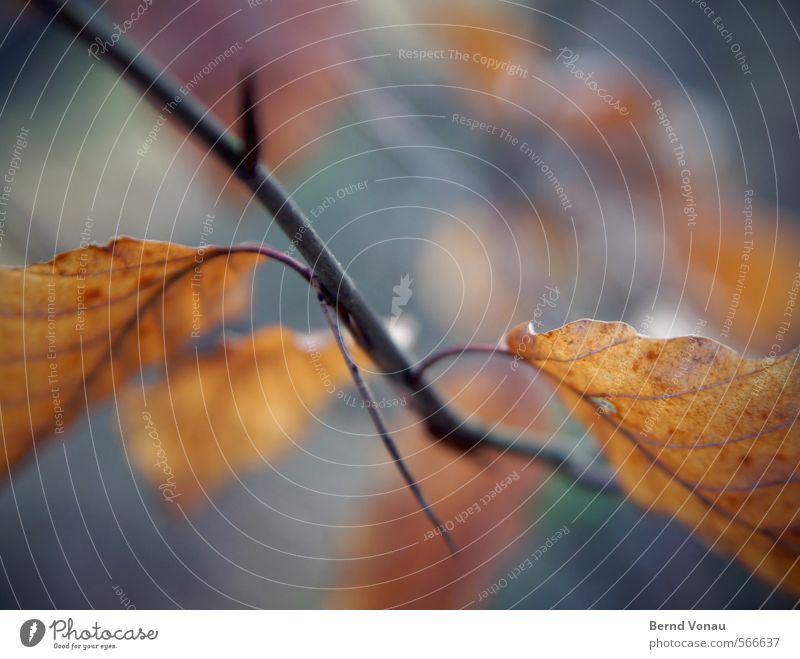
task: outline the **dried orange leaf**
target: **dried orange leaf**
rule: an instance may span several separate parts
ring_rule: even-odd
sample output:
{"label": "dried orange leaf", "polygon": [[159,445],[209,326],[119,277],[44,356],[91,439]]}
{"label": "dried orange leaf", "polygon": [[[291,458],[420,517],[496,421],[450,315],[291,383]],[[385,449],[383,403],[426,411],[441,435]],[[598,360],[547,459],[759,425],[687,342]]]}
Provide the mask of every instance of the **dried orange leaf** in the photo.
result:
{"label": "dried orange leaf", "polygon": [[124,438],[133,461],[160,490],[166,500],[190,505],[227,481],[243,468],[268,465],[296,444],[314,409],[322,406],[326,400],[335,400],[340,387],[349,383],[349,371],[332,336],[304,338],[280,327],[267,327],[255,333],[224,344],[211,354],[185,356],[168,365],[167,377],[144,391],[131,385],[121,398]]}
{"label": "dried orange leaf", "polygon": [[617,470],[619,482],[639,504],[677,517],[704,537],[714,549],[736,556],[748,569],[796,594],[800,593],[800,437],[797,420],[800,412],[800,350],[767,359],[747,359],[715,341],[699,337],[660,339],[642,337],[628,324],[581,320],[545,334],[532,333],[527,324],[513,329],[508,337],[509,349],[553,377],[573,409],[604,441],[604,452]]}
{"label": "dried orange leaf", "polygon": [[238,311],[246,299],[244,288],[235,286],[261,257],[251,253],[234,253],[222,247],[192,248],[160,242],[119,238],[104,246],[90,245],[62,254],[49,263],[0,270],[0,359],[4,376],[0,386],[0,418],[4,449],[0,459],[0,473],[8,473],[8,469],[34,447],[34,442],[53,433],[62,434],[79,410],[110,393],[115,385],[219,324],[226,315]]}

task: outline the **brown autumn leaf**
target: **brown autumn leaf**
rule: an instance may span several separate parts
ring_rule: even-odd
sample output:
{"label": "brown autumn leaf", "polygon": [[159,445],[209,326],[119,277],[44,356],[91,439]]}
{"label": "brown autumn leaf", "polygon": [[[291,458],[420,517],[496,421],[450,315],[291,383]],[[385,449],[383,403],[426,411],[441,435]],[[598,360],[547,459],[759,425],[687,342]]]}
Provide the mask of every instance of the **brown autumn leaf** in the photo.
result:
{"label": "brown autumn leaf", "polygon": [[298,335],[289,330],[277,326],[263,328],[255,333],[223,344],[214,352],[200,356],[185,354],[168,364],[167,377],[144,391],[132,383],[120,398],[124,437],[130,455],[142,472],[157,486],[169,502],[180,496],[181,504],[192,505],[247,466],[268,465],[294,446],[314,409],[321,407],[326,400],[335,400],[337,392],[350,381],[349,370],[332,336],[325,331],[325,338]]}
{"label": "brown autumn leaf", "polygon": [[62,254],[49,263],[0,269],[0,358],[4,375],[0,388],[0,418],[4,448],[0,461],[0,472],[5,473],[42,439],[51,434],[62,434],[81,408],[109,394],[119,383],[217,326],[227,316],[241,310],[247,291],[237,285],[262,256],[244,252],[232,254],[224,247],[194,248],[153,241],[118,238],[104,246],[90,245]]}
{"label": "brown autumn leaf", "polygon": [[525,324],[514,329],[507,338],[511,351],[553,377],[574,410],[604,441],[603,451],[617,471],[618,480],[634,501],[647,508],[676,516],[701,535],[715,549],[734,556],[759,576],[796,594],[800,592],[800,433],[796,424],[800,407],[800,372],[797,349],[774,359],[747,359],[714,340],[694,336],[665,339],[644,338],[626,323],[580,320],[545,334],[533,334]]}

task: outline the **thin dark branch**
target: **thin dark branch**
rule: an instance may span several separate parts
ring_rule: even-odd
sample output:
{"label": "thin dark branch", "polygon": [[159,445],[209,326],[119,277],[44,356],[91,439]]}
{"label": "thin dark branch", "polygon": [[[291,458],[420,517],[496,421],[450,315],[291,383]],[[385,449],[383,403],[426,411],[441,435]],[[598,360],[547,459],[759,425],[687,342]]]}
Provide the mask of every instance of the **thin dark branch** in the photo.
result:
{"label": "thin dark branch", "polygon": [[527,455],[536,450],[535,458],[569,471],[568,458],[545,447],[530,447],[512,439],[504,439],[460,419],[414,367],[414,361],[394,340],[380,317],[371,308],[303,212],[267,168],[259,164],[242,175],[243,143],[225,129],[202,103],[190,95],[182,93],[180,83],[125,38],[120,36],[109,21],[79,0],[34,0],[49,15],[55,16],[76,35],[91,45],[97,40],[115,44],[101,55],[121,70],[122,74],[140,85],[151,101],[172,107],[169,115],[174,117],[197,139],[204,144],[233,171],[238,172],[243,182],[268,211],[305,260],[326,291],[336,300],[340,316],[346,320],[354,336],[379,369],[391,380],[411,393],[414,406],[432,436],[462,451],[469,451],[480,446]]}
{"label": "thin dark branch", "polygon": [[317,293],[318,299],[324,315],[336,340],[342,355],[347,364],[354,382],[383,443],[412,493],[425,514],[437,530],[439,530],[451,553],[457,553],[458,548],[452,536],[443,523],[438,517],[427,500],[418,483],[406,464],[383,419],[378,409],[376,400],[369,386],[363,378],[357,365],[350,354],[340,329],[338,317],[320,283],[316,278],[312,276],[312,283]]}

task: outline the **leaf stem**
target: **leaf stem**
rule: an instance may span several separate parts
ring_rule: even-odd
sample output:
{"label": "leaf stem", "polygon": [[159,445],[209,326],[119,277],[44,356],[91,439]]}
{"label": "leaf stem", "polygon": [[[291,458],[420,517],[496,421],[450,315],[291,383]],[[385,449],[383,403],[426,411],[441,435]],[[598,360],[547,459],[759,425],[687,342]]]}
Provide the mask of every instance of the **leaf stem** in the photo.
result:
{"label": "leaf stem", "polygon": [[460,356],[464,354],[475,354],[473,353],[494,355],[496,354],[514,357],[514,354],[509,350],[496,345],[484,344],[467,344],[469,345],[451,347],[432,354],[423,359],[414,367],[414,371],[417,376],[422,376],[424,372],[439,362],[449,357]]}
{"label": "leaf stem", "polygon": [[252,243],[240,243],[230,247],[228,253],[256,253],[277,261],[289,267],[295,271],[308,282],[311,283],[312,272],[309,267],[282,251],[274,247],[268,245]]}

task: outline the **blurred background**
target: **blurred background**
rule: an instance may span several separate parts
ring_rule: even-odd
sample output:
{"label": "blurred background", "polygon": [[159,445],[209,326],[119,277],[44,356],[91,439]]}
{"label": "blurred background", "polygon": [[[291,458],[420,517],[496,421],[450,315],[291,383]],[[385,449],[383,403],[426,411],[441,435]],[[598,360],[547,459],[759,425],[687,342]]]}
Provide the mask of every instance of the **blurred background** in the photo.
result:
{"label": "blurred background", "polygon": [[[756,357],[770,352],[800,260],[800,188],[797,183],[800,10],[791,2],[610,1],[318,0],[113,0],[91,3],[236,133],[243,71],[254,71],[265,159],[379,313],[389,317],[399,295],[401,316],[417,325],[416,356],[447,346],[497,342],[516,324],[533,319],[541,331],[584,317],[624,321],[656,337],[700,332]],[[115,402],[94,408],[61,439],[40,444],[35,457],[0,486],[0,601],[7,608],[229,607],[746,608],[794,606],[796,602],[703,545],[676,521],[646,514],[617,495],[589,490],[520,457],[464,456],[431,442],[403,404],[385,411],[397,440],[441,517],[451,522],[464,554],[451,559],[388,461],[364,412],[333,396],[302,438],[302,450],[242,472],[201,504],[176,514],[128,463]],[[48,260],[61,251],[123,235],[189,244],[264,241],[286,250],[291,244],[248,192],[213,155],[114,69],[100,45],[93,51],[29,3],[5,2],[0,12],[1,89],[0,166],[8,172],[0,217],[0,264],[19,265]],[[473,355],[442,364],[431,374],[465,414],[515,431],[522,441],[559,444],[591,459],[598,451],[545,385],[497,360]],[[271,264],[256,273],[251,310],[225,329],[238,333],[274,321],[305,331],[325,324],[298,278]],[[539,559],[510,579],[515,567],[543,545]],[[797,345],[800,323],[787,329],[785,346]],[[383,401],[403,396],[374,380]],[[743,250],[750,249],[750,269],[742,276]]]}

